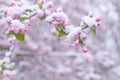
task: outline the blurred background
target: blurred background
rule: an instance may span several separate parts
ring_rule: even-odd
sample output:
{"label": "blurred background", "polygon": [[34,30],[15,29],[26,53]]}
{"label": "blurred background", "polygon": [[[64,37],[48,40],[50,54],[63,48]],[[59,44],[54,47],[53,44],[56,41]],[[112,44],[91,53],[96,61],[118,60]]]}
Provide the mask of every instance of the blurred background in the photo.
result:
{"label": "blurred background", "polygon": [[[16,67],[17,73],[15,80],[120,80],[120,33],[119,35],[120,27],[120,0],[51,0],[55,2],[55,6],[53,10],[54,11],[60,6],[62,7],[65,13],[67,13],[70,19],[70,24],[72,24],[76,26],[79,26],[82,17],[88,15],[89,11],[94,11],[95,14],[100,16],[101,18],[101,26],[97,31],[97,36],[95,37],[91,35],[90,36],[87,43],[88,45],[89,52],[84,54],[79,51],[74,49],[70,44],[59,38],[54,34],[54,29],[52,29],[50,25],[44,22],[40,21],[38,21],[31,27],[26,36],[29,39],[24,42],[25,43],[20,43],[19,45],[15,47],[13,59],[11,60],[16,63]],[[9,49],[9,43],[1,38],[0,39],[0,53],[2,58],[3,54]],[[33,4],[37,2],[37,0],[23,0],[26,2],[32,2]],[[3,0],[0,0],[0,5],[3,5],[8,4],[9,0],[5,0],[6,2],[7,3],[2,3]],[[2,32],[2,29],[0,29],[0,32]]]}

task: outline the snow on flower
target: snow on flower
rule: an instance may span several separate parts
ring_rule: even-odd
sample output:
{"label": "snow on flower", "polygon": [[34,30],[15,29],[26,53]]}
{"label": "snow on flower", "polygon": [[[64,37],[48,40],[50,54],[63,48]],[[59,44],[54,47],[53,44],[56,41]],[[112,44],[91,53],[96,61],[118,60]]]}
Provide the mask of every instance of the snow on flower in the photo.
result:
{"label": "snow on flower", "polygon": [[82,18],[82,20],[83,22],[79,25],[83,26],[84,25],[90,27],[96,28],[100,26],[100,17],[97,17],[92,15],[92,16],[89,15]]}
{"label": "snow on flower", "polygon": [[38,13],[38,17],[40,17],[44,16],[44,14],[43,10],[39,9],[41,10],[38,10],[37,15]]}
{"label": "snow on flower", "polygon": [[54,5],[53,1],[50,1],[46,3],[47,8],[52,8]]}
{"label": "snow on flower", "polygon": [[63,12],[55,12],[50,15],[51,16],[46,17],[46,20],[44,21],[52,22],[53,21],[57,21],[61,24],[65,26],[67,26],[69,21],[68,16]]}
{"label": "snow on flower", "polygon": [[[12,30],[16,33],[17,33],[22,30],[26,30],[25,29],[25,25],[19,21],[17,20],[13,20],[11,23],[11,28],[12,26],[11,30]],[[23,32],[24,31],[22,31],[22,32]]]}
{"label": "snow on flower", "polygon": [[[70,30],[73,30],[66,36],[66,41],[76,41],[77,38],[80,36],[80,33],[81,33],[81,28],[80,27],[72,28],[71,26],[70,27],[71,29]],[[69,28],[66,28],[69,29]],[[68,26],[69,27],[69,26]],[[69,31],[69,30],[68,31]]]}
{"label": "snow on flower", "polygon": [[58,7],[57,10],[57,12],[63,12],[63,11],[62,7]]}

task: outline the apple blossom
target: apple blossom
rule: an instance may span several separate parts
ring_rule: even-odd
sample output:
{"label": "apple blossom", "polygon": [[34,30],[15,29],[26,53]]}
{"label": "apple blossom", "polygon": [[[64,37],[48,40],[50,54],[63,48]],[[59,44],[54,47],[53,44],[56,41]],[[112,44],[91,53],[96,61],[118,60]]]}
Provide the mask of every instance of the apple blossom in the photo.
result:
{"label": "apple blossom", "polygon": [[38,12],[38,17],[40,17],[44,16],[44,14],[43,10],[38,10],[37,14]]}
{"label": "apple blossom", "polygon": [[60,8],[57,8],[57,12],[63,12],[63,11],[62,7],[58,7]]}
{"label": "apple blossom", "polygon": [[45,13],[46,17],[51,15],[51,14],[50,10],[45,10]]}
{"label": "apple blossom", "polygon": [[46,3],[47,8],[52,8],[54,4],[52,1],[50,1]]}
{"label": "apple blossom", "polygon": [[45,2],[45,0],[40,0],[39,3],[44,4]]}
{"label": "apple blossom", "polygon": [[[80,49],[82,52],[87,53],[88,51],[87,46],[86,48],[86,44],[87,36],[90,34],[86,34],[84,30],[88,28],[89,29],[93,32],[94,35],[96,35],[96,30],[100,25],[100,18],[93,15],[89,16],[89,15],[82,18],[82,23],[81,21],[80,26],[76,27],[72,25],[70,25],[68,16],[63,10],[61,7],[57,8],[56,12],[53,12],[48,9],[51,8],[52,8],[54,4],[52,1],[48,2],[45,2],[45,0],[39,0],[37,4],[33,5],[28,4],[26,5],[22,5],[22,3],[18,5],[16,1],[11,2],[10,5],[12,7],[6,7],[1,9],[1,13],[3,14],[2,18],[0,20],[0,26],[5,26],[7,29],[8,30],[4,32],[6,33],[8,38],[8,42],[12,44],[10,45],[15,45],[16,43],[14,42],[19,41],[23,42],[28,41],[30,41],[28,38],[28,40],[26,39],[26,35],[27,31],[29,31],[30,26],[37,22],[36,19],[41,19],[39,20],[47,22],[53,26],[57,32],[58,36],[61,37],[65,38],[65,41],[69,42],[72,45],[77,49]],[[1,59],[0,65],[4,65],[1,67],[0,68],[3,76],[11,76],[11,74],[15,75],[17,73],[14,71],[14,67],[15,65],[11,63],[11,58],[12,52],[11,50],[5,53],[5,57],[2,61]],[[71,72],[71,70],[69,67],[66,71],[66,69],[62,69],[60,68],[65,66],[59,65],[57,71],[59,73],[67,72]],[[39,47],[35,45],[34,44],[34,43],[25,43],[33,50],[35,50]],[[49,46],[45,46],[43,49],[43,52],[46,53],[50,52],[52,50]],[[111,60],[111,64],[112,66],[112,62]],[[93,75],[92,76],[93,78]]]}
{"label": "apple blossom", "polygon": [[16,2],[15,1],[11,1],[10,4],[10,6],[16,6]]}

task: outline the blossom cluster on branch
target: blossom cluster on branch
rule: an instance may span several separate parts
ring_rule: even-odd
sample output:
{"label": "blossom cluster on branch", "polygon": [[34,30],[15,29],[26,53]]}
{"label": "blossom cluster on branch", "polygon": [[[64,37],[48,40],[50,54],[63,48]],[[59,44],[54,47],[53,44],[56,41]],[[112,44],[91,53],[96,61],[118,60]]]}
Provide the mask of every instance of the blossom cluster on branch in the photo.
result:
{"label": "blossom cluster on branch", "polygon": [[[16,42],[23,42],[25,39],[25,35],[31,26],[39,19],[43,21],[47,22],[56,29],[56,31],[59,37],[64,37],[65,39],[65,41],[67,41],[71,44],[76,48],[82,50],[82,52],[87,53],[88,51],[86,47],[86,43],[87,35],[89,35],[85,33],[85,29],[89,29],[93,35],[96,35],[96,30],[100,25],[100,18],[93,15],[94,14],[89,14],[89,15],[82,18],[82,21],[78,27],[75,27],[69,23],[69,19],[67,14],[65,13],[61,7],[60,7],[54,12],[51,11],[51,9],[54,5],[55,4],[51,1],[47,2],[45,0],[41,0],[36,4],[32,5],[26,4],[25,6],[22,2],[16,1],[11,1],[8,7],[2,7],[0,10],[0,25],[1,29],[3,27],[7,28],[5,32],[8,38],[8,40],[11,44],[12,45],[16,44]],[[4,59],[2,63],[1,64],[1,68],[3,64],[7,64],[10,62],[4,62]],[[9,68],[5,68],[4,71],[8,69]],[[3,71],[2,74],[4,74]],[[8,60],[8,57],[7,58]]]}

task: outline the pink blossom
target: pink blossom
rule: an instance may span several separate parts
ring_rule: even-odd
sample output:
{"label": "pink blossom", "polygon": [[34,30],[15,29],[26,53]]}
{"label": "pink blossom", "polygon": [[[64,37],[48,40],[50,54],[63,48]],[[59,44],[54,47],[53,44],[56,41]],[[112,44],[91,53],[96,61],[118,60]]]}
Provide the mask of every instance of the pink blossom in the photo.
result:
{"label": "pink blossom", "polygon": [[45,10],[45,14],[46,16],[50,16],[51,14],[52,13],[48,10]]}
{"label": "pink blossom", "polygon": [[54,21],[53,24],[56,28],[57,27],[59,23],[60,22]]}
{"label": "pink blossom", "polygon": [[45,2],[45,0],[40,0],[39,2],[42,4],[46,3]]}
{"label": "pink blossom", "polygon": [[54,4],[53,1],[50,1],[46,3],[47,8],[52,8]]}
{"label": "pink blossom", "polygon": [[78,49],[80,48],[80,44],[79,43],[75,43],[75,48]]}
{"label": "pink blossom", "polygon": [[96,18],[96,22],[100,22],[100,18],[98,18],[100,17]]}
{"label": "pink blossom", "polygon": [[38,13],[38,17],[40,17],[44,16],[44,14],[43,10],[39,10]]}
{"label": "pink blossom", "polygon": [[82,52],[87,53],[88,51],[88,49],[87,48],[84,48],[83,47]]}
{"label": "pink blossom", "polygon": [[14,37],[10,37],[9,39],[8,37],[8,41],[10,44],[15,43],[13,42],[17,39]]}
{"label": "pink blossom", "polygon": [[92,25],[94,26],[92,27],[96,29],[98,27],[96,25]]}
{"label": "pink blossom", "polygon": [[28,22],[27,25],[28,27],[32,26],[35,22],[35,18],[33,17],[31,17]]}
{"label": "pink blossom", "polygon": [[15,13],[14,16],[15,20],[17,17],[18,19],[20,15],[17,13]]}
{"label": "pink blossom", "polygon": [[57,8],[57,12],[63,12],[63,11],[62,7],[58,7],[60,8]]}
{"label": "pink blossom", "polygon": [[5,9],[4,14],[7,15],[8,13],[7,9],[6,11]]}
{"label": "pink blossom", "polygon": [[21,28],[20,27],[19,32],[22,34],[24,34],[25,30]]}
{"label": "pink blossom", "polygon": [[15,0],[14,2],[13,0],[10,4],[10,6],[13,6],[11,7],[16,6]]}
{"label": "pink blossom", "polygon": [[7,23],[10,24],[11,24],[12,18],[10,17],[5,18],[7,19]]}

